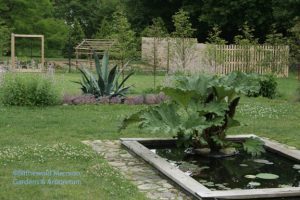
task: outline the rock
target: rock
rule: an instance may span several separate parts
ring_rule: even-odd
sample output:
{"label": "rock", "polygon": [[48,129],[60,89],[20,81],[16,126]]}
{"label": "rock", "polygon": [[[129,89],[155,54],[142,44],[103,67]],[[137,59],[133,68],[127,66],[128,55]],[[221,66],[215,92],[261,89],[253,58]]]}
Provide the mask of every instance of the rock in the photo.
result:
{"label": "rock", "polygon": [[156,95],[152,94],[149,94],[145,96],[145,100],[144,103],[149,105],[153,104],[157,104],[158,102]]}

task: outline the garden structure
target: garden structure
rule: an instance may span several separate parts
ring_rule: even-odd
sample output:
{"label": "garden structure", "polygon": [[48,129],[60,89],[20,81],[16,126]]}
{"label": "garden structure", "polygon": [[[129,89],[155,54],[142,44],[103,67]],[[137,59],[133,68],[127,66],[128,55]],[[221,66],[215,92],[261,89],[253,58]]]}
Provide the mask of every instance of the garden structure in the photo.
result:
{"label": "garden structure", "polygon": [[117,41],[114,39],[84,39],[83,41],[78,44],[75,48],[76,62],[76,67],[78,67],[80,62],[81,62],[80,57],[83,56],[83,57],[88,59],[87,61],[89,66],[92,68],[93,64],[93,52],[94,52],[100,55],[103,55],[105,51],[112,51],[116,48],[117,44]]}
{"label": "garden structure", "polygon": [[[20,34],[16,34],[12,33],[11,36],[11,67],[13,71],[28,72],[40,72],[43,70],[45,61],[44,48],[44,35],[36,35]],[[21,65],[16,59],[16,38],[37,38],[41,39],[41,62],[35,66],[37,66],[37,67],[25,65]]]}

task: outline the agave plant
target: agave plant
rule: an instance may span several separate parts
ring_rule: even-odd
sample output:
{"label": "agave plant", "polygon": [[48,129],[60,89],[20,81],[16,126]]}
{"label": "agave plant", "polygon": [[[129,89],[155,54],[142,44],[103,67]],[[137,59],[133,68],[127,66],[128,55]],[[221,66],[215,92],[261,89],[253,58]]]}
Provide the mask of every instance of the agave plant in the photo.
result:
{"label": "agave plant", "polygon": [[134,74],[131,72],[119,83],[118,81],[124,69],[118,71],[118,67],[116,64],[109,72],[109,57],[107,52],[104,53],[101,64],[98,56],[94,51],[93,55],[94,55],[96,70],[96,76],[88,70],[84,68],[78,68],[82,75],[82,82],[75,82],[80,84],[82,92],[86,94],[91,94],[98,98],[99,97],[107,96],[109,97],[124,96],[130,87],[130,86],[125,87],[124,85],[127,80]]}
{"label": "agave plant", "polygon": [[[154,132],[173,134],[177,137],[179,146],[199,148],[208,146],[212,154],[218,154],[223,149],[231,144],[225,139],[227,129],[239,125],[238,121],[234,119],[235,111],[238,105],[240,98],[235,88],[227,84],[219,78],[211,76],[202,76],[182,77],[176,78],[176,86],[163,88],[162,91],[171,98],[171,101],[163,103],[158,106],[150,107],[133,114],[122,121],[121,129],[126,128],[129,124],[139,122],[139,127]],[[252,138],[244,141],[244,150],[255,156],[261,154],[264,150],[262,147],[262,142],[257,139]]]}

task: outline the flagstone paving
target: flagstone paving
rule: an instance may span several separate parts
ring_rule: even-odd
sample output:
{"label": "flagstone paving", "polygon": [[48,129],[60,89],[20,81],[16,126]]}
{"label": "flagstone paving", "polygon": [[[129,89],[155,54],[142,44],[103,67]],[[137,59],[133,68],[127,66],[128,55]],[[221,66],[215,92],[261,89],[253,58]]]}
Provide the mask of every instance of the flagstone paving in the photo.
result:
{"label": "flagstone paving", "polygon": [[132,182],[138,187],[141,192],[145,193],[146,197],[150,199],[161,200],[192,200],[184,193],[167,180],[161,177],[158,171],[153,168],[143,160],[136,157],[132,155],[122,147],[120,141],[114,140],[115,141],[107,140],[96,140],[94,141],[83,141],[83,143],[91,146],[94,150],[105,158],[111,166],[115,168],[126,178]]}

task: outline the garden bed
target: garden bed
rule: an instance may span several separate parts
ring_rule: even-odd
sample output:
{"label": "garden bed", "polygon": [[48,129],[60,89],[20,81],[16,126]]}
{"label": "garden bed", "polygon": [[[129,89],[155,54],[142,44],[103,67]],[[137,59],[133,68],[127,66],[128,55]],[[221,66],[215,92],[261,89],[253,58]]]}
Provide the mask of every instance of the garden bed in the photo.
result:
{"label": "garden bed", "polygon": [[162,93],[156,94],[152,94],[140,95],[125,97],[111,97],[113,98],[107,97],[103,97],[97,98],[93,95],[72,95],[67,95],[63,97],[63,104],[73,105],[92,104],[116,104],[137,105],[141,105],[145,104],[146,105],[159,104],[166,100],[167,98],[164,93],[160,92]]}
{"label": "garden bed", "polygon": [[[192,178],[190,170],[180,169],[179,162],[180,164],[180,153],[171,154],[171,150],[175,144],[176,140],[172,139],[133,139],[127,138],[121,140],[123,145],[131,151],[144,159],[166,176],[192,195],[199,199],[256,199],[277,198],[293,200],[300,196],[299,177],[297,167],[300,160],[300,151],[286,147],[286,146],[266,139],[260,138],[264,141],[267,152],[264,158],[268,158],[270,160],[260,159],[256,159],[256,166],[262,166],[253,170],[253,165],[249,165],[249,157],[241,160],[241,156],[229,158],[227,162],[236,162],[235,170],[231,165],[228,169],[232,171],[231,177],[218,177],[213,177],[217,174],[227,173],[224,169],[225,160],[218,161],[218,164],[223,163],[223,166],[209,166],[206,173],[204,166],[199,166],[203,169],[202,175],[206,175],[206,181],[203,177],[202,181],[195,176]],[[250,174],[256,172],[248,182],[257,183],[261,183],[261,187],[253,187],[253,189],[247,188],[245,176]],[[278,179],[268,179],[260,179],[258,173],[278,173]],[[231,136],[227,139],[238,142],[254,135],[242,135],[238,136]],[[188,159],[194,165],[200,165],[194,159]],[[242,177],[235,177],[237,172],[241,172]],[[223,182],[227,181],[225,185],[218,182],[219,181]],[[219,168],[220,171],[212,171]],[[289,174],[281,172],[287,172],[288,169]],[[236,185],[240,185],[238,189]],[[268,166],[273,164],[273,167]],[[204,160],[203,157],[200,162]],[[248,167],[250,168],[244,171]]]}

